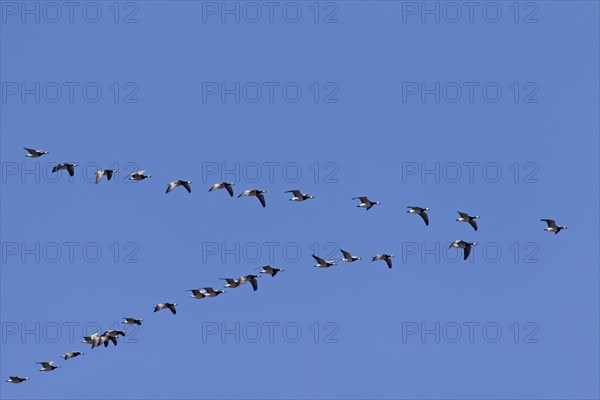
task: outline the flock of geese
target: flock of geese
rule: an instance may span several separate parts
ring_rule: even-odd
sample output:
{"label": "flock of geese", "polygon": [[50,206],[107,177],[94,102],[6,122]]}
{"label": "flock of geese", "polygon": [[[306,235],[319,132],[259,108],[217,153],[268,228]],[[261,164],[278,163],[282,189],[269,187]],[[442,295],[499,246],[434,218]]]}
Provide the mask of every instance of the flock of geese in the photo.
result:
{"label": "flock of geese", "polygon": [[[102,346],[107,347],[111,341],[115,347],[118,342],[118,337],[127,335],[125,331],[112,329],[101,333],[96,333],[83,337],[83,343],[90,344],[92,349]],[[237,288],[249,282],[254,292],[258,290],[258,279],[262,276],[250,274],[234,278],[220,278],[226,282],[224,288]],[[327,260],[312,254],[316,262],[315,267],[326,268],[336,265],[337,261],[351,263],[361,260],[361,256],[356,256],[345,250],[340,250],[343,257],[339,260]],[[206,287],[186,290],[191,292],[190,298],[199,299],[216,297],[225,292],[224,290]],[[469,242],[462,240],[456,240],[450,243],[449,248],[463,249],[464,260],[468,259],[472,246],[477,246],[478,242]],[[265,190],[249,189],[240,193],[237,197],[257,197],[262,207],[266,207]],[[418,215],[422,218],[427,227],[429,224],[429,217],[427,213],[431,208],[415,206],[408,206],[407,213]],[[471,216],[465,212],[458,211],[459,217],[455,221],[468,223],[474,230],[478,230],[477,220],[479,216]],[[78,163],[56,163],[51,172],[56,173],[65,170],[73,177]],[[191,181],[175,180],[168,184],[166,193],[169,193],[178,187],[182,187],[191,194]],[[294,196],[289,201],[300,202],[315,198],[311,195],[296,189],[284,192]],[[568,227],[557,225],[554,219],[540,219],[548,225],[543,230],[557,234]],[[352,198],[361,202],[356,206],[368,210],[381,202],[370,200],[366,195]],[[224,189],[229,193],[230,197],[234,196],[233,183],[220,182],[214,184],[208,192]],[[177,313],[176,307],[178,303],[163,302],[155,305],[154,313],[167,309],[173,314]],[[110,181],[116,170],[110,169],[97,170],[95,183],[98,184],[104,176]],[[285,270],[267,265],[263,265],[259,274],[269,275],[273,277]],[[385,261],[390,270],[392,266],[393,254],[378,254],[372,257],[372,261]],[[38,371],[49,372],[61,367],[52,361],[37,362],[41,367]],[[141,181],[151,177],[144,169],[130,174],[128,180]],[[24,148],[27,152],[26,157],[37,158],[50,153],[44,150]],[[124,317],[122,323],[128,325],[142,325],[143,319],[131,317]],[[86,354],[79,351],[70,351],[61,356],[65,361]],[[17,384],[27,381],[29,377],[10,376],[7,382]]]}

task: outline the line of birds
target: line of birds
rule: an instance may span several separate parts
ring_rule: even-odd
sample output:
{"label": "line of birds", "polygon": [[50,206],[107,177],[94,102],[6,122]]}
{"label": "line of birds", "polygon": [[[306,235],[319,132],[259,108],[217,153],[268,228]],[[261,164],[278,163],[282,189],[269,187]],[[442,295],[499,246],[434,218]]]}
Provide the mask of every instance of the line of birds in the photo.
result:
{"label": "line of birds", "polygon": [[[115,347],[117,345],[119,336],[125,337],[126,333],[124,330],[110,329],[101,334],[96,332],[88,336],[84,336],[82,343],[90,344],[92,349],[102,346],[107,347],[111,341]],[[259,275],[250,274],[241,276],[238,278],[219,278],[227,282],[224,288],[237,288],[247,283],[251,284],[253,291],[258,291],[258,279],[262,277]],[[206,297],[215,297],[227,291],[210,287],[206,287],[202,289],[193,289],[185,290],[192,293],[189,297],[195,299],[202,299]],[[177,312],[177,303],[163,302],[155,305],[154,309],[154,313],[166,309],[170,310],[174,316]],[[54,361],[42,361],[35,363],[41,365],[40,372],[50,372],[62,366],[55,365]],[[265,265],[259,268],[261,269],[260,273],[269,275],[273,277],[279,273],[284,271],[284,269],[273,267],[269,265]],[[122,324],[142,326],[143,319],[131,317],[123,317]],[[65,353],[61,356],[65,361],[86,354],[77,350]],[[28,377],[10,376],[6,382],[18,384],[31,379]]]}
{"label": "line of birds", "polygon": [[[84,337],[83,342],[91,345],[92,349],[103,345],[107,348],[111,341],[115,347],[117,345],[119,336],[126,336],[126,331],[111,329],[101,334],[97,333]],[[224,288],[236,288],[249,282],[255,292],[258,288],[258,280],[262,276],[249,274],[235,278],[219,278],[226,281]],[[206,297],[216,297],[226,291],[205,286],[204,288],[188,289],[191,293],[190,298],[197,299],[202,299]],[[468,258],[473,246],[479,245],[477,242],[469,242],[462,240],[455,240],[450,244],[449,248],[463,249],[464,261]],[[266,207],[265,190],[249,189],[240,193],[237,197],[257,197],[263,207]],[[422,218],[427,227],[429,223],[428,207],[408,206],[407,213],[418,215]],[[471,216],[467,213],[458,211],[459,217],[456,221],[468,223],[474,230],[478,230],[477,220],[479,216]],[[166,194],[181,186],[191,193],[191,181],[178,180],[168,183]],[[295,189],[284,192],[293,194],[289,201],[301,202],[315,197]],[[368,210],[375,205],[381,205],[380,201],[370,201],[366,195],[352,198],[361,202],[356,206]],[[542,219],[548,226],[543,230],[557,234],[568,227],[557,225],[554,219]],[[328,268],[338,264],[336,259],[327,260],[313,254],[312,256],[317,263],[313,267]],[[76,163],[59,163],[53,167],[52,172],[67,170],[70,176],[74,175]],[[234,194],[233,188],[234,183],[220,182],[214,184],[208,191],[225,189],[232,198]],[[175,316],[177,303],[163,302],[155,305],[154,313],[168,308]],[[96,185],[100,182],[104,175],[109,181],[117,170],[103,169],[96,172]],[[372,261],[385,261],[390,270],[392,265],[393,254],[378,254],[372,257]],[[341,248],[342,257],[340,261],[349,263],[361,260],[361,256],[355,256]],[[53,361],[45,361],[36,363],[42,365],[39,371],[48,372],[60,368],[60,364],[55,366]],[[284,270],[267,265],[263,265],[260,273],[269,275],[273,277]],[[129,180],[140,181],[152,177],[142,170],[129,174]],[[24,148],[28,152],[25,157],[36,158],[49,153],[43,150]],[[124,317],[122,323],[128,325],[142,325],[143,319],[131,317]],[[60,356],[66,360],[86,354],[78,351],[71,351]],[[17,384],[31,379],[27,377],[10,376],[7,382]]]}

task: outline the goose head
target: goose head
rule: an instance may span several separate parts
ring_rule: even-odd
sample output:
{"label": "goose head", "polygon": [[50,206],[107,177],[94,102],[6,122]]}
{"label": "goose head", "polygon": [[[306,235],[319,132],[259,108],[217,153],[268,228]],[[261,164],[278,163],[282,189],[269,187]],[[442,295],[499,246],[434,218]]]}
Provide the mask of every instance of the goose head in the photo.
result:
{"label": "goose head", "polygon": [[423,210],[428,211],[431,209],[427,207]]}
{"label": "goose head", "polygon": [[475,219],[479,219],[481,217],[479,216],[475,216],[471,218]]}

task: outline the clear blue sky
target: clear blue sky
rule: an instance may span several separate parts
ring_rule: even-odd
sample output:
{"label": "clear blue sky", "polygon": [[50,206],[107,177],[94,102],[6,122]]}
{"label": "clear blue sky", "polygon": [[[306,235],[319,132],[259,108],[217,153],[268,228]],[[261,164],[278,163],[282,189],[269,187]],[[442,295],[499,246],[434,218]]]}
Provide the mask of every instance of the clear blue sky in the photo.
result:
{"label": "clear blue sky", "polygon": [[[0,384],[2,399],[181,398],[599,398],[599,59],[599,9],[597,1],[551,1],[532,3],[497,2],[499,11],[482,3],[472,13],[439,5],[440,22],[422,9],[421,2],[355,1],[319,4],[316,17],[314,2],[276,3],[270,23],[267,5],[258,14],[240,2],[240,23],[227,13],[221,23],[222,3],[143,1],[128,3],[99,2],[100,20],[92,24],[96,10],[80,2],[72,12],[40,7],[39,23],[19,3],[1,2],[1,158],[2,164],[1,377],[28,376],[32,380],[19,385]],[[217,278],[241,276],[270,261],[286,272],[261,279],[256,294],[246,285],[213,299],[190,300],[184,289],[224,284]],[[141,328],[113,347],[92,350],[80,343],[84,324],[97,322],[104,331],[127,315],[145,319]],[[240,167],[235,192],[250,188],[268,189],[266,210],[254,198],[230,198],[225,191],[206,192],[220,174],[207,176],[207,167],[231,168]],[[336,245],[363,257],[362,261],[321,270],[312,267],[315,242],[321,255],[331,257]],[[457,251],[445,249],[455,239],[480,242],[470,261],[453,261]],[[95,164],[120,170],[114,181],[95,184],[82,176],[84,165],[92,177]],[[80,162],[74,178],[46,173],[51,162]],[[457,209],[481,216],[479,231],[455,221]],[[430,226],[404,211],[409,204],[430,207]],[[317,197],[304,203],[291,203],[284,191],[298,188]],[[546,232],[540,218],[553,218],[570,228],[556,235]],[[153,177],[137,184],[122,182],[135,165]],[[364,194],[383,203],[365,212],[350,198]],[[176,179],[192,180],[192,194],[179,188],[166,196],[167,183]],[[393,270],[369,259],[380,251],[395,254]],[[37,159],[25,159],[23,146],[48,149],[50,154]],[[178,302],[178,314],[151,311],[160,301]],[[64,367],[49,373],[38,372],[36,361],[53,360]],[[240,82],[240,102],[231,93],[221,102],[221,81],[230,89]],[[76,349],[87,354],[64,362],[59,355]],[[234,331],[238,322],[241,337],[220,334],[222,326]],[[440,99],[420,91],[434,89],[438,81]],[[299,261],[281,250],[301,249]],[[257,162],[262,168],[260,179],[251,183]],[[440,336],[420,334],[423,329],[435,330],[437,322]],[[69,336],[68,323],[75,323],[73,340]],[[273,341],[269,341],[269,323],[274,323]],[[292,103],[298,86],[303,97]],[[275,165],[272,180],[265,165]],[[292,344],[298,326],[303,336]],[[263,335],[252,343],[259,325]],[[99,86],[103,95],[91,103]],[[266,249],[274,242],[273,260]],[[503,332],[493,344],[497,326]],[[263,94],[255,103],[257,85]],[[463,334],[453,343],[458,326]],[[493,102],[498,86],[503,94]],[[303,175],[294,183],[297,168]]]}

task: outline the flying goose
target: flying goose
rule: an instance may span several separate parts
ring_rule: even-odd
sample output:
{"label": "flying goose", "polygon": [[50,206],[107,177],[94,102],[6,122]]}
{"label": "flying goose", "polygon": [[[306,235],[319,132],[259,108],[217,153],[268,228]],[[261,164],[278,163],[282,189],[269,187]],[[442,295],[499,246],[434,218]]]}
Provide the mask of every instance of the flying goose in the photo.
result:
{"label": "flying goose", "polygon": [[123,317],[123,319],[124,319],[122,323],[130,325],[136,324],[141,326],[143,319],[137,319],[130,317]]}
{"label": "flying goose", "polygon": [[205,297],[215,297],[222,293],[225,293],[225,291],[218,289],[220,290],[216,290],[211,287],[206,287],[203,289]]}
{"label": "flying goose", "polygon": [[227,281],[227,284],[223,287],[228,288],[235,288],[240,286],[243,282],[241,282],[241,279],[225,278],[219,278]]}
{"label": "flying goose", "polygon": [[108,169],[104,169],[96,172],[96,177],[95,184],[98,184],[104,175],[108,176],[107,177],[107,180],[110,181],[112,177],[113,173],[117,172],[116,170]]}
{"label": "flying goose", "polygon": [[116,346],[118,342],[118,335],[125,336],[125,331],[121,330],[107,330],[109,331],[105,331],[103,335],[101,336],[102,342],[105,346],[106,347],[108,347],[109,341],[113,343],[114,346]]}
{"label": "flying goose", "polygon": [[261,267],[263,269],[259,272],[261,273],[268,274],[272,276],[273,277],[279,272],[285,271],[283,270],[285,269],[275,268],[274,268],[269,265],[265,265]]}
{"label": "flying goose", "polygon": [[339,250],[343,253],[343,257],[341,260],[345,262],[353,262],[359,260],[361,260],[361,257],[357,256],[352,256],[351,253],[348,252],[341,249]]}
{"label": "flying goose", "polygon": [[219,189],[226,189],[231,197],[233,197],[234,193],[233,194],[233,190],[232,186],[236,183],[219,182],[221,183],[215,183],[209,190],[209,192]]}
{"label": "flying goose", "polygon": [[259,200],[263,207],[266,207],[266,204],[265,199],[263,194],[267,192],[266,190],[248,189],[241,193],[238,197],[238,198],[244,196],[256,196]]}
{"label": "flying goose", "polygon": [[5,381],[7,382],[17,384],[21,383],[30,379],[30,378],[27,377],[23,378],[16,376],[10,376],[8,380]]}
{"label": "flying goose", "polygon": [[372,261],[383,260],[385,261],[388,266],[389,269],[393,268],[392,267],[392,258],[396,256],[392,255],[384,254],[379,254],[374,256],[373,255]]}
{"label": "flying goose", "polygon": [[469,223],[473,228],[476,232],[478,228],[477,223],[475,220],[481,218],[478,216],[470,216],[466,213],[458,211],[457,210],[458,214],[459,212],[460,218],[456,219],[456,221]]}
{"label": "flying goose", "polygon": [[72,163],[60,163],[58,164],[57,164],[53,167],[52,172],[55,173],[59,171],[59,170],[66,169],[71,177],[72,176],[74,175],[74,168],[79,165],[76,163],[70,164]]}
{"label": "flying goose", "polygon": [[38,364],[42,365],[42,368],[38,371],[43,371],[45,372],[52,371],[55,369],[60,368],[60,366],[58,365],[53,365],[54,362],[52,361],[47,361],[43,362],[35,362]]}
{"label": "flying goose", "polygon": [[195,299],[201,299],[205,297],[206,297],[206,293],[202,290],[198,289],[190,289],[186,291],[188,291],[192,292],[192,295],[188,296]]}
{"label": "flying goose", "polygon": [[146,170],[141,170],[130,174],[129,179],[130,180],[139,181],[152,177],[149,175],[145,175]]}
{"label": "flying goose", "polygon": [[239,281],[243,284],[250,282],[254,291],[257,291],[258,287],[258,285],[257,278],[261,278],[261,276],[253,275],[245,275],[240,277]]}
{"label": "flying goose", "polygon": [[155,306],[154,311],[155,312],[157,312],[166,308],[167,308],[174,314],[176,314],[176,303],[171,303],[165,302],[167,303],[160,303]]}
{"label": "flying goose", "polygon": [[32,158],[36,158],[46,154],[50,154],[46,151],[44,150],[40,150],[28,148],[23,148],[29,153],[25,155],[27,156],[25,157]]}
{"label": "flying goose", "polygon": [[418,214],[424,221],[427,227],[429,225],[429,221],[428,214],[425,212],[430,210],[430,208],[423,208],[416,206],[408,206],[409,210],[407,212],[411,214]]}
{"label": "flying goose", "polygon": [[191,189],[190,184],[193,182],[189,181],[177,180],[170,183],[169,184],[165,193],[169,193],[170,192],[174,189],[179,186],[183,186],[188,192],[189,193],[191,193]]}
{"label": "flying goose", "polygon": [[460,248],[464,249],[464,259],[465,261],[468,257],[471,251],[472,246],[476,246],[479,243],[475,242],[470,243],[462,240],[454,240],[456,241],[452,242],[448,248],[454,247],[456,248]]}
{"label": "flying goose", "polygon": [[99,333],[95,333],[89,336],[84,336],[83,344],[84,343],[91,344],[93,349],[94,348],[96,347],[100,344],[104,343],[104,341]]}
{"label": "flying goose", "polygon": [[315,267],[323,268],[327,268],[331,266],[336,265],[336,260],[325,260],[313,254],[312,257],[316,260],[317,264],[316,263]]}
{"label": "flying goose", "polygon": [[291,198],[290,201],[301,202],[308,199],[312,199],[315,197],[307,193],[303,194],[300,190],[293,189],[295,190],[291,190],[284,192],[287,193],[292,193],[294,197]]}
{"label": "flying goose", "polygon": [[565,226],[557,226],[555,220],[549,219],[541,219],[541,221],[545,221],[547,223],[548,227],[543,229],[549,232],[553,232],[557,235],[561,230],[565,229],[569,229]]}
{"label": "flying goose", "polygon": [[126,336],[126,332],[123,330],[116,330],[112,329],[104,332],[104,335],[107,335],[112,337],[116,337],[120,335],[122,336]]}
{"label": "flying goose", "polygon": [[359,196],[351,199],[354,200],[358,199],[362,202],[356,207],[366,208],[364,209],[368,210],[374,205],[378,205],[381,203],[379,202],[370,201],[366,196]]}
{"label": "flying goose", "polygon": [[85,354],[82,352],[77,351],[73,352],[68,352],[62,355],[61,357],[65,360],[73,358]]}

